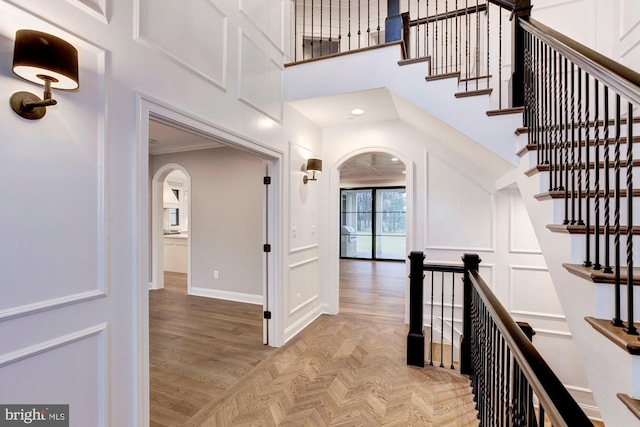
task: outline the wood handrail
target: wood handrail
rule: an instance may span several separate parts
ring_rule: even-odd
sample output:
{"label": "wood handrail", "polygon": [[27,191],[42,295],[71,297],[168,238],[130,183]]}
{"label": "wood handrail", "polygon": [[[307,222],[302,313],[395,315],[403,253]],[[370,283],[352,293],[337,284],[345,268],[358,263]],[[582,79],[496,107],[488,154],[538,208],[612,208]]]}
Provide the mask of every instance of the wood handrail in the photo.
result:
{"label": "wood handrail", "polygon": [[571,427],[592,426],[591,422],[567,390],[520,328],[502,305],[476,270],[469,272],[469,279],[483,301],[492,318],[509,347],[513,355],[537,396],[546,414],[555,426],[569,426],[568,421]]}
{"label": "wood handrail", "polygon": [[620,95],[636,105],[640,105],[640,74],[597,52],[533,19],[519,19],[520,26],[527,31],[546,43],[551,47],[597,79],[616,91]]}

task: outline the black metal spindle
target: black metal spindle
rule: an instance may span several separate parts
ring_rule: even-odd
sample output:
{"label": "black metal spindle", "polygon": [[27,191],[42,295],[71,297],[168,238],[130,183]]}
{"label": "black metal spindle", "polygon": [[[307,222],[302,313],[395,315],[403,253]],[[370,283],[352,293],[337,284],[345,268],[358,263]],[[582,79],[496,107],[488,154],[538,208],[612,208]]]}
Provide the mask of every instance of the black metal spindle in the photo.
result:
{"label": "black metal spindle", "polygon": [[593,270],[602,270],[602,266],[600,262],[600,237],[599,233],[600,225],[600,201],[601,197],[600,192],[600,132],[600,121],[599,117],[600,105],[599,99],[600,87],[598,79],[594,79],[594,102],[595,106],[594,125],[594,171],[593,175],[595,180],[594,187],[594,257]]}
{"label": "black metal spindle", "polygon": [[586,148],[585,155],[585,186],[586,190],[585,207],[585,260],[583,264],[586,267],[592,267],[593,264],[591,260],[591,228],[590,230],[591,224],[591,174],[589,169],[591,148],[590,137],[590,76],[588,72],[585,75],[585,144]]}
{"label": "black metal spindle", "polygon": [[638,331],[634,323],[634,299],[633,246],[633,181],[633,138],[634,134],[633,123],[633,105],[628,102],[627,127],[627,168],[626,172],[627,210],[626,254],[627,260],[627,311],[628,313],[627,324],[624,329],[627,334],[634,335],[639,335]]}
{"label": "black metal spindle", "polygon": [[570,119],[570,137],[571,151],[570,149],[571,158],[570,162],[571,168],[571,217],[570,224],[576,224],[577,220],[576,219],[576,152],[575,129],[575,65],[572,61],[571,66],[570,105],[571,116]]}
{"label": "black metal spindle", "polygon": [[430,353],[429,357],[430,365],[433,366],[433,340],[434,318],[434,273],[432,270],[431,275],[431,290],[430,295],[431,299],[430,312]]}
{"label": "black metal spindle", "polygon": [[380,32],[381,28],[380,24],[381,12],[380,4],[380,0],[378,0],[377,3],[377,45],[380,45]]}
{"label": "black metal spindle", "polygon": [[476,21],[476,34],[475,55],[474,53],[475,61],[475,89],[477,90],[479,86],[480,62],[480,23],[479,4],[479,0],[476,0],[476,7],[475,11]]}
{"label": "black metal spindle", "polygon": [[441,306],[440,321],[441,319],[440,332],[441,330],[440,337],[440,367],[444,369],[444,362],[443,364],[444,354],[444,310],[445,306],[444,297],[444,289],[445,285],[444,280],[445,275],[443,272],[441,275],[441,299],[440,297]]}
{"label": "black metal spindle", "polygon": [[620,269],[620,177],[620,148],[621,126],[621,104],[620,95],[616,94],[615,101],[615,131],[614,154],[614,184],[615,188],[614,219],[614,274],[615,278],[614,285],[614,317],[611,325],[620,327],[624,326],[621,319],[621,292]]}
{"label": "black metal spindle", "polygon": [[361,46],[361,0],[358,0],[358,29],[357,33],[358,39],[358,48],[362,47]]}
{"label": "black metal spindle", "polygon": [[347,35],[348,39],[348,50],[351,50],[351,0],[349,0],[348,3],[348,31]]}
{"label": "black metal spindle", "polygon": [[311,49],[311,57],[313,60],[314,56],[314,6],[314,0],[311,0],[311,39],[310,43]]}
{"label": "black metal spindle", "polygon": [[[491,5],[487,4],[486,13],[486,28],[487,42],[486,57],[487,55],[486,61],[487,59],[486,80],[487,88],[491,87],[490,86],[490,53],[491,49],[489,48],[490,42],[490,6]],[[498,81],[498,85],[501,83]]]}
{"label": "black metal spindle", "polygon": [[456,275],[452,274],[451,293],[451,347],[451,360],[450,369],[454,369],[454,339],[455,307],[455,276]]}
{"label": "black metal spindle", "polygon": [[[582,138],[582,130],[585,126],[582,120],[582,105],[583,99],[582,95],[583,91],[582,80],[582,69],[578,68],[577,88],[578,92],[577,108],[578,144],[577,148],[578,152],[577,168],[578,166],[577,187],[578,206],[577,223],[579,225],[584,225],[582,204],[583,182],[583,173],[587,173],[588,169],[588,164],[583,167],[582,158],[583,147]],[[586,148],[588,151],[588,146]]]}
{"label": "black metal spindle", "polygon": [[502,9],[500,8],[498,9],[499,19],[499,31],[498,40],[499,44],[498,51],[498,91],[499,105],[499,109],[502,109],[502,30]]}
{"label": "black metal spindle", "polygon": [[611,252],[609,237],[610,239],[610,161],[609,138],[609,88],[605,84],[604,89],[604,181],[604,227],[604,262],[603,273],[613,273],[613,270],[610,264],[610,250]]}
{"label": "black metal spindle", "polygon": [[564,168],[563,184],[564,196],[564,219],[563,224],[566,225],[570,223],[569,218],[569,141],[569,128],[570,124],[569,111],[569,96],[568,75],[569,71],[568,60],[565,56],[564,61],[564,79],[563,94],[564,108],[563,112],[564,116],[564,130],[565,130],[562,143],[563,148],[562,151],[562,165]]}

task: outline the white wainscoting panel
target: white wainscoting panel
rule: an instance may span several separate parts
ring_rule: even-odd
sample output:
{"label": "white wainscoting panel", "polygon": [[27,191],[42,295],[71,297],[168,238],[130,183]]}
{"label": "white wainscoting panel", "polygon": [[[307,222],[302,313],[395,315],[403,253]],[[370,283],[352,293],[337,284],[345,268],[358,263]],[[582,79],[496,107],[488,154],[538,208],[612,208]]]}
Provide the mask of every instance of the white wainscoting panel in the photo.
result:
{"label": "white wainscoting panel", "polygon": [[546,267],[521,266],[511,265],[509,277],[509,307],[512,314],[519,314],[534,315],[540,317],[550,317],[557,318],[560,316],[564,318],[563,311],[558,298],[550,275]]}
{"label": "white wainscoting panel", "polygon": [[542,254],[532,224],[525,206],[520,195],[511,194],[509,198],[509,251],[512,253],[519,253]]}
{"label": "white wainscoting panel", "polygon": [[488,192],[434,157],[429,155],[428,160],[427,223],[427,249],[444,249],[448,248],[467,251],[490,250],[494,247],[494,204],[492,195]]}
{"label": "white wainscoting panel", "polygon": [[[106,410],[106,365],[105,342],[106,324],[102,324],[7,354],[0,355],[0,384],[6,385],[0,388],[0,400],[5,404],[70,404],[71,425],[87,425],[104,426]],[[51,396],[56,396],[56,401],[51,401]],[[73,377],[68,376],[69,371],[74,373]],[[36,383],[32,382],[34,378],[38,379]],[[32,379],[25,382],[25,378]]]}
{"label": "white wainscoting panel", "polygon": [[246,33],[240,29],[238,37],[239,41],[238,90],[238,99],[277,122],[281,123],[283,114],[282,107],[284,67],[276,62]]}
{"label": "white wainscoting panel", "polygon": [[107,5],[107,0],[66,0],[75,6],[79,9],[102,22],[108,24]]}
{"label": "white wainscoting panel", "polygon": [[319,296],[319,292],[317,280],[318,276],[318,257],[314,257],[289,265],[289,279],[290,291],[288,297],[288,309],[290,315],[294,314],[315,301]]}
{"label": "white wainscoting panel", "polygon": [[[9,140],[0,146],[1,171],[0,175],[5,199],[11,201],[0,215],[2,242],[0,246],[0,283],[7,285],[0,287],[0,319],[21,315],[104,295],[106,263],[104,163],[105,137],[105,51],[60,29],[29,16],[5,3],[0,3],[0,52],[12,52],[16,29],[27,28],[47,32],[67,40],[77,48],[79,55],[80,91],[53,91],[58,104],[48,109],[45,118],[35,123],[17,116],[10,108],[0,110],[0,120],[10,124],[13,133],[21,135],[20,144]],[[8,72],[0,75],[0,90],[7,95],[20,90],[35,92],[42,96],[42,89],[14,77]]]}
{"label": "white wainscoting panel", "polygon": [[226,86],[226,80],[228,31],[227,30],[228,20],[224,13],[210,0],[193,0],[186,2],[162,2],[161,8],[155,0],[135,0],[137,4],[137,27],[135,31],[135,37],[160,51],[173,61],[187,70],[224,90]]}
{"label": "white wainscoting panel", "polygon": [[640,66],[640,3],[636,0],[620,0],[619,13],[616,20],[620,33],[619,38],[616,42],[617,48],[617,53],[623,65],[637,71]]}
{"label": "white wainscoting panel", "polygon": [[281,0],[277,2],[270,0],[238,0],[239,6],[239,10],[245,14],[249,19],[262,33],[280,52],[284,54],[283,46],[284,42],[283,24],[284,20],[284,2]]}

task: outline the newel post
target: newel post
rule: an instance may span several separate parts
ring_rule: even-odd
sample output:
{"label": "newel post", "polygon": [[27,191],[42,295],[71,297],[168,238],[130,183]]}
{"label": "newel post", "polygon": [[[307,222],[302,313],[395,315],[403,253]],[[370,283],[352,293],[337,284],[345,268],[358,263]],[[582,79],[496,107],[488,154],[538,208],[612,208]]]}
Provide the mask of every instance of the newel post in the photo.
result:
{"label": "newel post", "polygon": [[471,331],[471,324],[472,284],[470,278],[470,271],[477,271],[481,260],[477,254],[465,254],[462,258],[464,265],[464,278],[463,301],[463,330],[460,345],[460,372],[463,374],[472,375],[471,347],[472,340]]}
{"label": "newel post", "polygon": [[513,11],[513,41],[512,62],[513,66],[512,81],[512,107],[519,107],[525,105],[524,92],[525,60],[525,46],[526,34],[524,30],[519,24],[520,19],[528,20],[531,12],[531,0],[516,0]]}
{"label": "newel post", "polygon": [[409,45],[409,12],[400,13],[400,0],[387,0],[387,17],[385,20],[385,43],[390,43],[396,41],[404,41],[405,57],[408,57]]}
{"label": "newel post", "polygon": [[410,326],[409,333],[407,337],[407,365],[424,367],[425,340],[424,336],[423,301],[423,268],[425,256],[423,252],[417,251],[412,251],[409,256],[410,262],[410,300],[409,304],[410,316],[409,314]]}

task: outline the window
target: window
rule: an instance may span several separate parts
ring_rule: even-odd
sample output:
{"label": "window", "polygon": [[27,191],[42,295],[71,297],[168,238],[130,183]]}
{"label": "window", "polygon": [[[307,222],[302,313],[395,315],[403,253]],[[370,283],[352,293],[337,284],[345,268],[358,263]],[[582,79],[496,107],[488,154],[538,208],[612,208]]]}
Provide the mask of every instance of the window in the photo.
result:
{"label": "window", "polygon": [[180,225],[179,214],[179,208],[171,208],[169,209],[169,213],[170,225],[172,226],[176,226]]}

